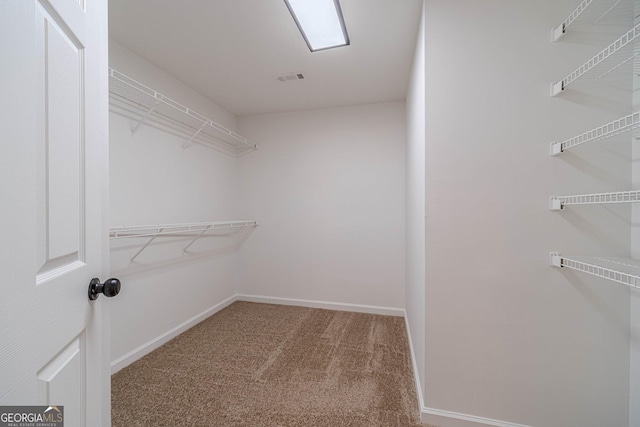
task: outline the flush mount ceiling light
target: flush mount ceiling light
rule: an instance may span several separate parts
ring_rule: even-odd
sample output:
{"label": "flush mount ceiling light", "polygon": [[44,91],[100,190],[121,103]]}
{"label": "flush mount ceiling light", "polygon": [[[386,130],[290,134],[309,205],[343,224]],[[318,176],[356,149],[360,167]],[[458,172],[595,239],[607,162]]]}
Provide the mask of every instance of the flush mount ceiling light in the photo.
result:
{"label": "flush mount ceiling light", "polygon": [[311,52],[349,45],[349,39],[339,3],[339,0],[284,0],[307,44]]}

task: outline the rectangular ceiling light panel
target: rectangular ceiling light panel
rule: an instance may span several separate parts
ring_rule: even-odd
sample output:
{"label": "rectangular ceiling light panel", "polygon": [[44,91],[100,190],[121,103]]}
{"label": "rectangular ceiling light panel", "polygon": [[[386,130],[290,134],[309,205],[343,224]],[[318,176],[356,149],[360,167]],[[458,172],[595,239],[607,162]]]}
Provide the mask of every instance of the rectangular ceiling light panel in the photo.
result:
{"label": "rectangular ceiling light panel", "polygon": [[341,9],[339,4],[339,0],[284,0],[304,38],[310,50],[314,51],[349,45],[349,40]]}

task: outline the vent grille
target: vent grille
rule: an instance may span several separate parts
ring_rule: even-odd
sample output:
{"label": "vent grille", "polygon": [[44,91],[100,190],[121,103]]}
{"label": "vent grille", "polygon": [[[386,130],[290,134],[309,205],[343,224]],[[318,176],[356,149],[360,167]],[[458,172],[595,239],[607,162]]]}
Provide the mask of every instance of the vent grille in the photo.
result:
{"label": "vent grille", "polygon": [[284,74],[276,76],[277,80],[278,80],[282,82],[290,81],[301,80],[305,78],[303,74],[301,73],[286,73],[288,74]]}

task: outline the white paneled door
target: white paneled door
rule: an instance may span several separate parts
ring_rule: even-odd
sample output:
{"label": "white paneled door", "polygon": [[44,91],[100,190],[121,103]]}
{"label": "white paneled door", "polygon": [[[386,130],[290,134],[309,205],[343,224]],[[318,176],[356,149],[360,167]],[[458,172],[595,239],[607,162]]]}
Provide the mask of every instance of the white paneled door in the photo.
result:
{"label": "white paneled door", "polygon": [[64,406],[64,426],[109,426],[110,417],[108,298],[89,301],[88,288],[91,278],[107,279],[108,265],[107,237],[108,165],[107,0],[0,0],[0,351],[0,405],[41,405]]}

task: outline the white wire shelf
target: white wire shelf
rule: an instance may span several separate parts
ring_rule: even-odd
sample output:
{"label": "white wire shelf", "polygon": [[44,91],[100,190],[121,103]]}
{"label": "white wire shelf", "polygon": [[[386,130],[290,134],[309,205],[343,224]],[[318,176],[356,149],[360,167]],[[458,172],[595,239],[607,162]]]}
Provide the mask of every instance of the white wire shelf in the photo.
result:
{"label": "white wire shelf", "polygon": [[131,258],[129,262],[134,262],[137,257],[159,236],[174,235],[178,235],[193,236],[192,240],[182,249],[185,253],[194,243],[208,232],[218,230],[238,229],[248,227],[255,227],[258,225],[257,221],[243,220],[239,221],[209,222],[170,224],[140,225],[136,226],[117,226],[109,228],[109,235],[110,239],[142,238],[150,238]]}
{"label": "white wire shelf", "polygon": [[619,25],[632,24],[632,20],[634,16],[634,2],[630,0],[583,0],[573,12],[558,26],[552,31],[552,41],[559,41],[570,28],[578,28],[600,24]]}
{"label": "white wire shelf", "polygon": [[624,191],[622,192],[598,193],[578,195],[554,196],[550,198],[550,210],[561,210],[568,205],[584,205],[605,204],[636,203],[640,202],[640,191]]}
{"label": "white wire shelf", "polygon": [[640,53],[633,50],[633,43],[640,35],[640,23],[633,28],[589,60],[561,80],[551,85],[551,96],[555,96],[561,93],[570,85],[580,79],[594,79],[596,80],[605,78],[631,61],[637,62],[636,59]]}
{"label": "white wire shelf", "polygon": [[636,129],[640,127],[640,111],[634,113],[601,126],[566,140],[559,142],[552,142],[550,153],[553,157],[569,149],[585,143],[599,141]]}
{"label": "white wire shelf", "polygon": [[640,262],[634,260],[623,258],[613,258],[578,256],[564,256],[552,251],[550,254],[550,264],[555,267],[567,268],[595,276],[634,288],[640,289]]}
{"label": "white wire shelf", "polygon": [[109,72],[109,88],[112,104],[114,99],[133,107],[138,110],[140,118],[131,128],[131,133],[135,134],[143,123],[153,120],[178,131],[186,140],[182,145],[184,149],[194,142],[213,146],[231,155],[239,156],[257,149],[257,145],[249,140],[204,116],[110,67]]}

